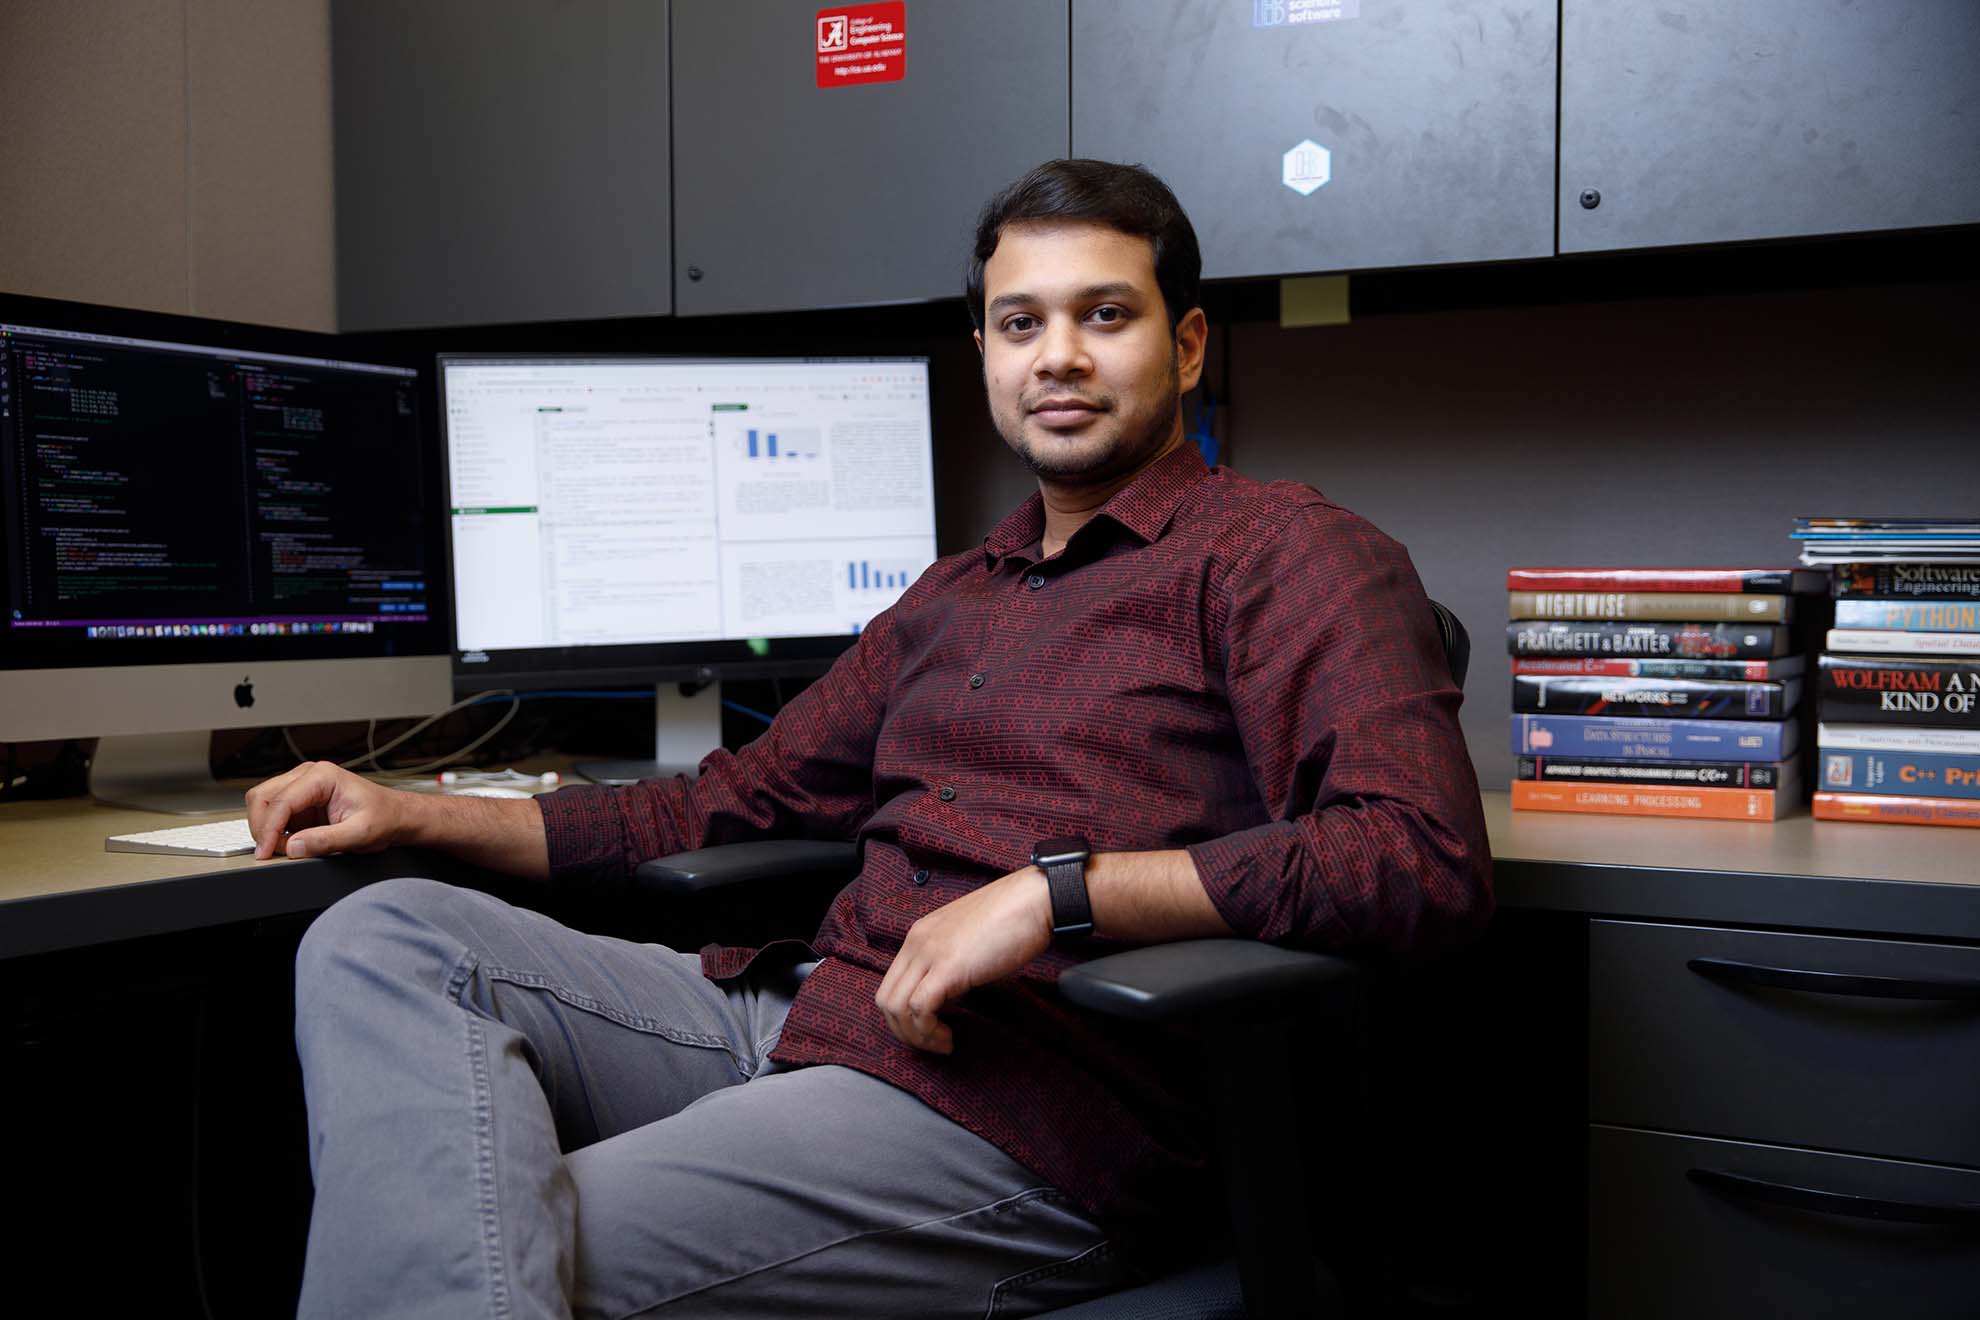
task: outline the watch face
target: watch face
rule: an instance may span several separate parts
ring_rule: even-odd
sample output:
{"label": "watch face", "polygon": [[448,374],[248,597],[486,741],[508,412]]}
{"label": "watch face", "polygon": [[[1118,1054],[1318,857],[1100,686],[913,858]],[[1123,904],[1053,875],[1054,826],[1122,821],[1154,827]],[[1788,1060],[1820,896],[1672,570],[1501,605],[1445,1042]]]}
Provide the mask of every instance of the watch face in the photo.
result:
{"label": "watch face", "polygon": [[1046,867],[1065,861],[1084,860],[1092,854],[1087,840],[1077,836],[1062,836],[1041,841],[1034,846],[1032,860],[1035,865]]}

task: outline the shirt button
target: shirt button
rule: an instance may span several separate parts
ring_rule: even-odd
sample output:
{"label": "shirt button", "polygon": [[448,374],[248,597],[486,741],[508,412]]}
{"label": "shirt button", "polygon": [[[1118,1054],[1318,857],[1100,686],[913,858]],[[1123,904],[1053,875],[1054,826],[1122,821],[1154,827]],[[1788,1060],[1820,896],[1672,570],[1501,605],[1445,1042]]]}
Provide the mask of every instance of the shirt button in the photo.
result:
{"label": "shirt button", "polygon": [[1043,575],[1034,573],[1028,576],[1026,580],[1026,584],[1030,589],[1035,590],[1042,588],[1045,584],[1046,580]]}
{"label": "shirt button", "polygon": [[949,786],[944,786],[939,789],[938,797],[945,802],[953,802],[957,796],[955,787]]}
{"label": "shirt button", "polygon": [[929,881],[929,871],[926,869],[918,869],[914,871],[912,878],[912,883],[917,886],[923,886]]}
{"label": "shirt button", "polygon": [[968,686],[972,689],[978,689],[982,687],[985,681],[985,676],[980,672],[971,675],[968,681]]}

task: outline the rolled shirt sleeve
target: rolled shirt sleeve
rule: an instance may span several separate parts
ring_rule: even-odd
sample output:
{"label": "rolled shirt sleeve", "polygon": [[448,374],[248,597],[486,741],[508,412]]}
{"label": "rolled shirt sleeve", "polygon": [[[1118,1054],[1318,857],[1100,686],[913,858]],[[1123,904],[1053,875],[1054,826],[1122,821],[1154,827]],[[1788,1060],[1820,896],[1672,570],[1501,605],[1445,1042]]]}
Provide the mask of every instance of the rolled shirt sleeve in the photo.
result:
{"label": "rolled shirt sleeve", "polygon": [[1322,501],[1297,509],[1281,535],[1269,538],[1233,575],[1225,631],[1225,675],[1232,709],[1269,822],[1195,844],[1189,849],[1204,887],[1223,918],[1239,933],[1276,944],[1333,951],[1421,952],[1456,941],[1480,929],[1492,910],[1490,862],[1478,787],[1456,716],[1463,696],[1453,682],[1428,598],[1404,549],[1364,520]]}

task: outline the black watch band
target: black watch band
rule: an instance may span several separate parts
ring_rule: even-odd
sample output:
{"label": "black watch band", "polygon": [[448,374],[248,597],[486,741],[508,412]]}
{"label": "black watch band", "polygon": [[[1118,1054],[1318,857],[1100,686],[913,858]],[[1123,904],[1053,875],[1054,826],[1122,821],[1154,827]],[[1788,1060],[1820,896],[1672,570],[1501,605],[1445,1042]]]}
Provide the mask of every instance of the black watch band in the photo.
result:
{"label": "black watch band", "polygon": [[1045,873],[1050,894],[1054,940],[1058,940],[1088,935],[1094,931],[1084,869],[1091,853],[1087,839],[1075,836],[1062,836],[1041,841],[1033,848],[1032,861]]}

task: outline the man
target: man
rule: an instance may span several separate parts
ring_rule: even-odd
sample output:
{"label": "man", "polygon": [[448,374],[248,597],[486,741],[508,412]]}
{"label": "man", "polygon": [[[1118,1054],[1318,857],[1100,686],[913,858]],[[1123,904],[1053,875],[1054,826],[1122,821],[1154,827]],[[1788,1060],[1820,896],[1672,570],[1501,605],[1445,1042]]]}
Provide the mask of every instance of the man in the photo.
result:
{"label": "man", "polygon": [[[1040,487],[978,547],[938,562],[749,748],[710,754],[698,779],[572,789],[530,802],[428,797],[384,790],[325,764],[303,765],[248,794],[259,856],[427,845],[494,869],[566,883],[609,883],[646,857],[768,834],[858,838],[864,864],[811,941],[689,954],[584,935],[479,894],[414,879],[380,883],[336,905],[311,928],[298,958],[298,1022],[317,1186],[302,1311],[310,1315],[1024,1315],[1133,1282],[1132,1247],[1157,1240],[1199,1193],[1206,1141],[1185,1055],[1170,1039],[1090,1026],[1051,991],[1059,971],[1130,944],[1225,935],[1372,953],[1416,951],[1470,934],[1490,910],[1487,843],[1452,686],[1421,587],[1400,546],[1307,487],[1209,470],[1183,436],[1179,399],[1200,377],[1206,337],[1195,235],[1169,190],[1145,170],[1090,161],[1041,165],[990,202],[979,226],[967,289],[993,420]],[[1040,848],[1091,856],[1044,872],[1027,861]],[[1091,934],[1054,936],[1090,913]]]}

